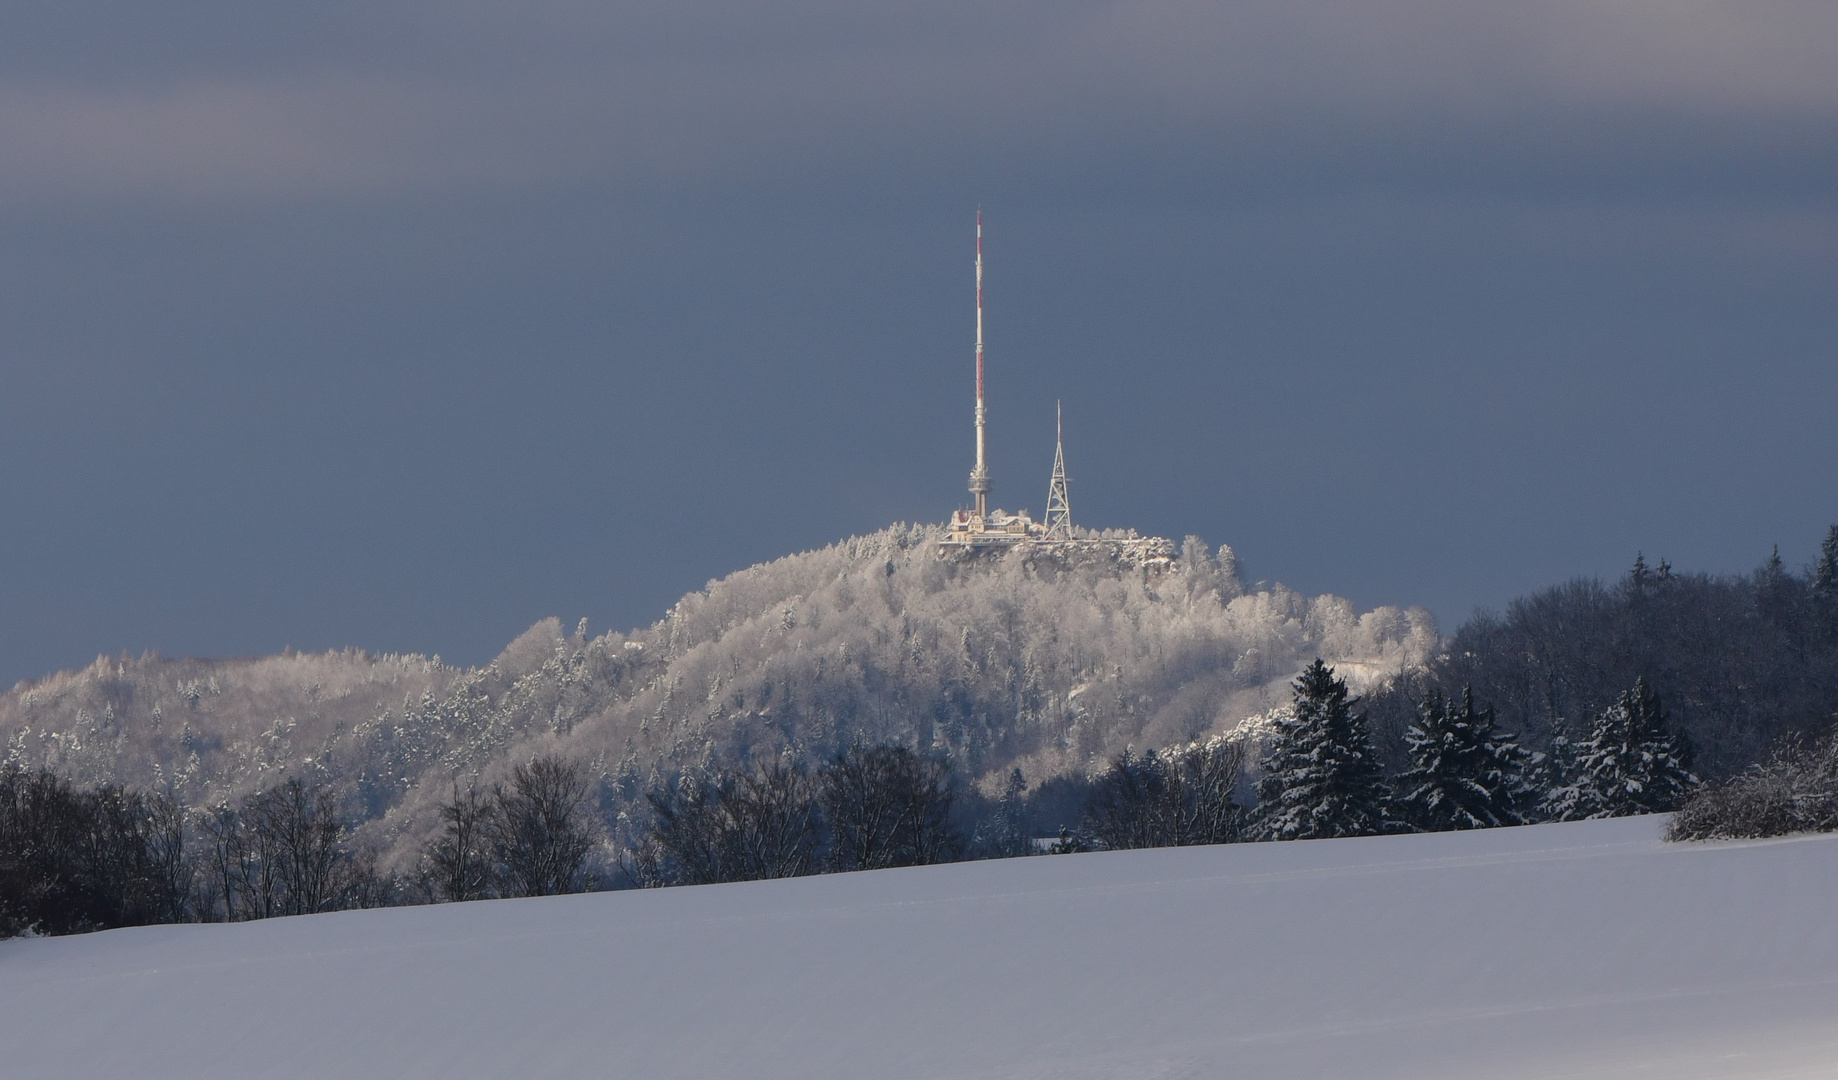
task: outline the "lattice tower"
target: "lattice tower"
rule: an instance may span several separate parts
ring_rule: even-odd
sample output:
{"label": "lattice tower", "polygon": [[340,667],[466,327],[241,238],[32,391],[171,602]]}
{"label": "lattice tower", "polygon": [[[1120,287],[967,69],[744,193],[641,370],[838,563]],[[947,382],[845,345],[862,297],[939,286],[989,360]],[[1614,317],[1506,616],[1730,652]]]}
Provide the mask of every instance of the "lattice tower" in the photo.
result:
{"label": "lattice tower", "polygon": [[1045,512],[1046,538],[1050,540],[1072,540],[1072,527],[1069,502],[1068,479],[1065,469],[1063,450],[1063,415],[1060,405],[1056,401],[1056,451]]}

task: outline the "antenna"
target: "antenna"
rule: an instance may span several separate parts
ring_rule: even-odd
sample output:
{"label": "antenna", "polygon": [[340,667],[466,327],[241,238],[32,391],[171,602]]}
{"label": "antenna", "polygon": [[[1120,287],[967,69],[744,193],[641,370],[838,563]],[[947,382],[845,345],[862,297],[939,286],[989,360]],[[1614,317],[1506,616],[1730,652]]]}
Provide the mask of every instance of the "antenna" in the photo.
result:
{"label": "antenna", "polygon": [[982,223],[980,206],[976,214],[976,241],[975,270],[976,292],[976,335],[975,342],[976,388],[975,423],[976,431],[976,451],[975,466],[969,478],[969,490],[974,496],[976,517],[980,520],[987,517],[987,496],[992,488],[985,462],[984,346],[983,340],[982,288],[983,280],[982,251]]}
{"label": "antenna", "polygon": [[1071,540],[1072,536],[1067,476],[1065,470],[1063,450],[1063,417],[1060,403],[1056,401],[1056,450],[1045,515],[1046,538],[1050,540]]}

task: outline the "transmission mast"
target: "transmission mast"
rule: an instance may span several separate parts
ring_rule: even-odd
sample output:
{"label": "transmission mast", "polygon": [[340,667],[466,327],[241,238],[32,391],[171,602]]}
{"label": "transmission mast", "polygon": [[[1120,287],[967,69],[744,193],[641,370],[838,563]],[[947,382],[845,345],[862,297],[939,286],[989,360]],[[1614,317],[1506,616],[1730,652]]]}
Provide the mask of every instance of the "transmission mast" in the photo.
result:
{"label": "transmission mast", "polygon": [[975,340],[976,394],[975,416],[976,442],[975,467],[970,475],[968,489],[974,495],[974,514],[979,521],[987,518],[987,497],[992,487],[985,462],[984,347],[983,336],[982,287],[983,283],[981,211],[979,207],[976,217],[976,244],[975,267],[976,293],[976,336]]}
{"label": "transmission mast", "polygon": [[1046,538],[1050,540],[1072,540],[1072,533],[1067,476],[1065,469],[1063,450],[1063,423],[1061,405],[1056,401],[1056,451],[1045,512]]}

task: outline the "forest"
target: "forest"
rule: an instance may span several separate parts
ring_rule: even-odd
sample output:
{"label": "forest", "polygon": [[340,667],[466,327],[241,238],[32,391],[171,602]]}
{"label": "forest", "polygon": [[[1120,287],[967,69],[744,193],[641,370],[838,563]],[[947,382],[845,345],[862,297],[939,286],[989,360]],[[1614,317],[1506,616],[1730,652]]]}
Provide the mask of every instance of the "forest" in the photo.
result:
{"label": "forest", "polygon": [[1618,582],[1572,581],[1477,615],[1444,640],[1422,611],[1355,612],[1342,600],[1243,587],[1232,554],[1189,539],[1165,569],[1103,559],[1020,555],[969,563],[938,558],[930,530],[904,526],[740,572],[687,597],[650,629],[594,638],[541,623],[483,669],[456,669],[431,658],[323,652],[227,662],[127,657],[17,687],[0,702],[7,751],[0,791],[0,931],[51,933],[152,921],[242,919],[347,907],[724,880],[1050,852],[1481,827],[1675,809],[1681,839],[1831,827],[1834,762],[1829,736],[1838,689],[1838,527],[1811,568],[1790,572],[1775,555],[1747,575],[1683,574],[1640,557]]}
{"label": "forest", "polygon": [[482,668],[457,668],[430,656],[372,655],[353,650],[218,661],[143,657],[101,658],[88,668],[22,684],[0,697],[4,765],[51,771],[81,787],[128,787],[196,808],[227,806],[292,777],[328,789],[383,872],[409,872],[454,786],[484,788],[507,779],[513,766],[545,754],[583,763],[596,811],[616,834],[644,806],[643,793],[662,780],[785,754],[816,761],[853,742],[896,743],[947,756],[965,785],[994,796],[1017,767],[1034,783],[1082,772],[1128,747],[1175,745],[1227,729],[1284,701],[1290,677],[1318,655],[1362,687],[1425,663],[1440,641],[1433,620],[1422,610],[1355,611],[1344,599],[1243,585],[1232,552],[1191,538],[1156,568],[1108,556],[1104,543],[966,562],[939,556],[937,528],[903,526],[748,568],[685,596],[656,624],[627,633],[565,632],[557,619],[538,623]]}

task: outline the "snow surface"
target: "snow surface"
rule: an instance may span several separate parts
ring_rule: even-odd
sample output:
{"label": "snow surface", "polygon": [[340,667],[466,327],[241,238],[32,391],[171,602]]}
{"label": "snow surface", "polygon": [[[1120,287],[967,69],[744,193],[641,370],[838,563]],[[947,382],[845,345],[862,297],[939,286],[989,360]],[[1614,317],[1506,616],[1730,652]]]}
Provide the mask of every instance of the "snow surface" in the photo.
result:
{"label": "snow surface", "polygon": [[1838,1077],[1838,836],[1710,845],[1662,845],[1656,817],[1467,833],[1046,857],[761,883],[343,913],[233,925],[162,927],[0,943],[0,1076],[26,1077],[450,1077],[843,1078]]}

